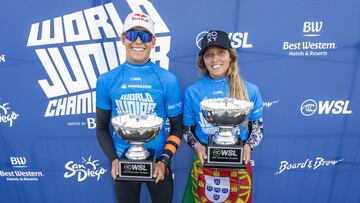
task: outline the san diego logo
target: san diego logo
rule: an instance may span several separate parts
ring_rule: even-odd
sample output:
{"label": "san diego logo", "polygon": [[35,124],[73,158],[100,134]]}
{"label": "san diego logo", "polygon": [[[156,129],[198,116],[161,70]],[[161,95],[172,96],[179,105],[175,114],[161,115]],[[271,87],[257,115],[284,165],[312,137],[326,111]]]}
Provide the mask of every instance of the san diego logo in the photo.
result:
{"label": "san diego logo", "polygon": [[99,166],[99,160],[91,160],[93,156],[91,156],[87,159],[86,160],[83,156],[82,159],[82,163],[80,164],[75,163],[74,161],[70,161],[65,164],[65,168],[67,171],[64,175],[65,178],[70,178],[77,175],[77,182],[81,182],[85,180],[90,177],[91,178],[96,178],[98,182],[100,178],[107,170],[102,167]]}
{"label": "san diego logo", "polygon": [[15,112],[10,110],[9,103],[5,103],[1,105],[0,106],[0,123],[9,123],[9,125],[11,128],[15,120],[20,116]]}

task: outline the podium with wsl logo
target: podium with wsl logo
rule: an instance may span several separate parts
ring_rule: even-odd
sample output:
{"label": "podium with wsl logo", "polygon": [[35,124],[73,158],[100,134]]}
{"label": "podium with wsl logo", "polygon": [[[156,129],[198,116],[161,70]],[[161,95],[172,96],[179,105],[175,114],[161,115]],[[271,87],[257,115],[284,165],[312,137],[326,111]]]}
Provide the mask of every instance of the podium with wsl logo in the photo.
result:
{"label": "podium with wsl logo", "polygon": [[163,122],[162,118],[158,117],[154,114],[144,115],[132,115],[126,114],[124,115],[120,115],[112,118],[112,124],[117,133],[118,136],[129,143],[130,143],[131,147],[120,157],[119,164],[119,176],[115,180],[149,181],[152,182],[156,179],[152,178],[155,161],[154,150],[147,150],[143,145],[156,137],[159,133]]}
{"label": "podium with wsl logo", "polygon": [[219,132],[209,138],[207,150],[208,158],[204,165],[206,167],[244,168],[246,167],[243,161],[243,142],[237,138],[237,136],[232,133],[231,129],[236,126],[242,124],[247,118],[250,111],[253,107],[253,103],[249,101],[235,99],[233,98],[218,98],[216,99],[208,99],[204,100],[200,103],[202,114],[207,122],[219,128]]}

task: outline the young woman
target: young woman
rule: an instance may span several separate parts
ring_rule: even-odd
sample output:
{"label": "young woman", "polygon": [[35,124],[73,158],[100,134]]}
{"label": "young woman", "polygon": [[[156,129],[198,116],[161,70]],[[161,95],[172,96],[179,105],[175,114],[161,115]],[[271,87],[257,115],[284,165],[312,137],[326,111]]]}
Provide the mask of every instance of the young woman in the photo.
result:
{"label": "young woman", "polygon": [[[183,202],[251,202],[252,175],[250,161],[250,153],[253,148],[259,144],[263,136],[263,128],[262,115],[263,103],[257,86],[241,79],[238,70],[236,49],[232,49],[230,40],[227,33],[219,30],[211,30],[203,37],[197,63],[201,72],[204,77],[187,88],[185,93],[183,123],[185,128],[184,139],[196,152],[193,165],[185,192]],[[245,127],[238,127],[237,134],[239,138],[244,144],[244,162],[247,167],[243,169],[209,168],[201,166],[207,158],[206,149],[208,142],[208,136],[216,133],[218,128],[207,123],[202,114],[200,108],[200,102],[205,99],[212,98],[222,98],[224,97],[230,97],[242,100],[247,100],[253,102],[254,106],[248,117],[248,125]]]}

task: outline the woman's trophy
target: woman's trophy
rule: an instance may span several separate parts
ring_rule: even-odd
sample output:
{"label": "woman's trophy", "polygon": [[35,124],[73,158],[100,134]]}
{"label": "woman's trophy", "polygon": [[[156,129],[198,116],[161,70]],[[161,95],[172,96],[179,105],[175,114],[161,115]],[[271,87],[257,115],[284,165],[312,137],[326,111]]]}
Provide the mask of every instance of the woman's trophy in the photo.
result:
{"label": "woman's trophy", "polygon": [[200,104],[201,110],[204,117],[207,122],[219,128],[219,131],[214,135],[210,135],[209,138],[207,150],[208,158],[204,165],[206,167],[218,167],[239,168],[243,168],[247,167],[243,163],[243,145],[242,141],[238,139],[237,135],[233,135],[232,128],[241,124],[246,120],[249,113],[253,107],[253,102],[231,98],[218,98],[216,99],[209,99],[203,100]]}
{"label": "woman's trophy", "polygon": [[155,161],[154,150],[147,150],[144,146],[144,144],[154,139],[159,133],[163,123],[163,119],[153,114],[139,115],[135,115],[125,114],[116,116],[111,119],[112,124],[117,133],[118,136],[127,142],[131,145],[121,157],[119,163],[119,177],[116,179],[123,180],[153,181],[153,172]]}

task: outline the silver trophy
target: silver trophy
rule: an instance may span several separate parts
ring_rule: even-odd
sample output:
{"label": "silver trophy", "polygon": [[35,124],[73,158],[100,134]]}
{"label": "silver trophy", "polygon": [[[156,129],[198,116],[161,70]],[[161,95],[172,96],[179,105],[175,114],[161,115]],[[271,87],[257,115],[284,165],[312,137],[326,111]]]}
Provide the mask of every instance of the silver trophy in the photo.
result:
{"label": "silver trophy", "polygon": [[215,167],[229,167],[240,168],[244,167],[243,162],[243,146],[242,142],[238,140],[237,136],[232,133],[232,128],[241,124],[246,120],[249,113],[253,107],[253,102],[231,98],[217,98],[215,99],[209,99],[203,100],[200,104],[201,110],[204,117],[207,122],[219,128],[219,132],[214,135],[209,137],[208,148],[207,147],[208,155],[208,159],[204,166]]}
{"label": "silver trophy", "polygon": [[119,115],[111,119],[112,124],[118,136],[130,144],[130,148],[126,151],[125,156],[120,157],[119,166],[119,180],[132,180],[149,181],[153,181],[152,175],[155,158],[153,150],[147,150],[143,145],[154,139],[160,132],[163,123],[163,119],[159,117],[154,114],[138,115],[125,114],[123,115]]}

